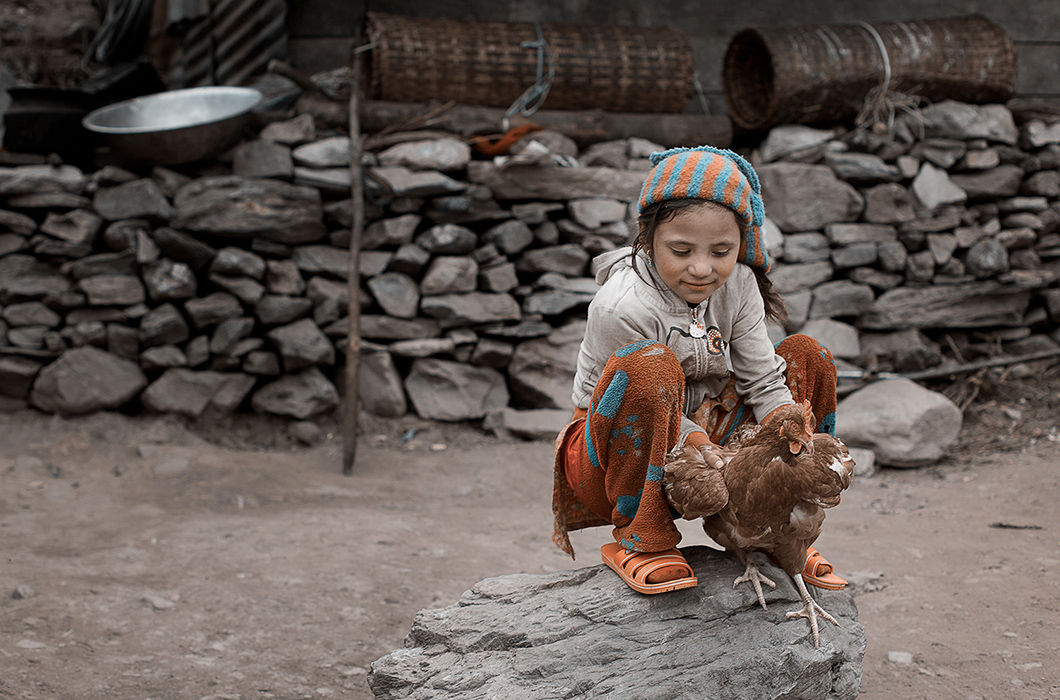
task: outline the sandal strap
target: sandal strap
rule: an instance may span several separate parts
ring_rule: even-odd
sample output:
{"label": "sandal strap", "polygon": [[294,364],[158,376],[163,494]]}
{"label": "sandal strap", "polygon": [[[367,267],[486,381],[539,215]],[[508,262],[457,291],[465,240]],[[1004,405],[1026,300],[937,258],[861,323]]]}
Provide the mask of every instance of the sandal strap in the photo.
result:
{"label": "sandal strap", "polygon": [[[686,570],[687,576],[693,576],[694,572],[683,555],[674,549],[661,552],[628,552],[623,556],[619,558],[619,565],[631,578],[640,583],[646,582],[648,576],[655,571],[668,566],[681,566]],[[642,559],[633,561],[638,558]]]}
{"label": "sandal strap", "polygon": [[814,576],[823,576],[833,573],[833,566],[816,550],[812,548],[808,551],[807,565],[810,574]]}

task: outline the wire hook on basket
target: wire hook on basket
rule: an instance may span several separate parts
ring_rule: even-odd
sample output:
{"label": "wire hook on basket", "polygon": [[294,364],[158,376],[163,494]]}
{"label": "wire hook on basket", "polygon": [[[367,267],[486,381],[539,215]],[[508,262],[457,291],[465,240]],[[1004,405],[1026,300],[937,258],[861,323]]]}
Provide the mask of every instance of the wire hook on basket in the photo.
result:
{"label": "wire hook on basket", "polygon": [[521,48],[536,49],[537,53],[536,78],[535,82],[529,87],[508,107],[502,120],[502,131],[507,132],[510,127],[510,118],[516,114],[529,117],[540,109],[548,95],[553,83],[555,75],[555,67],[552,52],[544,36],[540,23],[534,23],[537,36],[537,40],[520,43]]}

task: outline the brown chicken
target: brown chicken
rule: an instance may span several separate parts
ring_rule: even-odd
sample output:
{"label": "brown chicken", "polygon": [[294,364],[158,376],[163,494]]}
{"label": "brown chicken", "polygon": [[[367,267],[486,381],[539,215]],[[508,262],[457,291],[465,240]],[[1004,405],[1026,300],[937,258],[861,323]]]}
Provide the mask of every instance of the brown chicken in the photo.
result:
{"label": "brown chicken", "polygon": [[750,581],[763,608],[767,608],[761,584],[775,588],[775,583],[761,574],[753,560],[753,551],[764,551],[792,577],[804,605],[802,609],[787,613],[786,619],[808,618],[815,646],[819,645],[818,615],[838,626],[838,622],[812,599],[800,574],[806,564],[807,549],[820,535],[826,509],[839,504],[841,492],[852,482],[854,464],[844,443],[829,435],[811,432],[816,423],[809,403],[778,408],[762,426],[748,429],[723,447],[701,448],[721,457],[725,466],[720,470],[706,465],[710,461],[690,446],[670,456],[664,468],[664,487],[673,506],[687,519],[704,517],[704,529],[710,537],[740,558],[747,570],[734,581],[734,586]]}

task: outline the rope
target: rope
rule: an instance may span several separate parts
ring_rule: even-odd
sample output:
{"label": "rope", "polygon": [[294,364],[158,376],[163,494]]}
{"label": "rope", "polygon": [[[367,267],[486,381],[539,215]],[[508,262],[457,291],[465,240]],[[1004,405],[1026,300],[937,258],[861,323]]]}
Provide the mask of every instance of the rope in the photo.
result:
{"label": "rope", "polygon": [[536,49],[537,53],[537,73],[535,82],[522,93],[508,108],[502,121],[502,127],[504,131],[508,131],[510,117],[519,114],[525,117],[529,117],[539,110],[547,97],[551,88],[555,75],[555,67],[551,50],[543,35],[540,23],[534,22],[537,37],[536,41],[521,42],[521,48]]}
{"label": "rope", "polygon": [[863,129],[884,124],[887,132],[891,132],[894,127],[895,112],[899,109],[915,117],[919,116],[917,108],[922,101],[919,96],[891,90],[892,71],[890,58],[885,44],[879,32],[871,25],[863,21],[856,23],[868,32],[878,48],[883,64],[883,76],[880,84],[869,90],[854,123]]}

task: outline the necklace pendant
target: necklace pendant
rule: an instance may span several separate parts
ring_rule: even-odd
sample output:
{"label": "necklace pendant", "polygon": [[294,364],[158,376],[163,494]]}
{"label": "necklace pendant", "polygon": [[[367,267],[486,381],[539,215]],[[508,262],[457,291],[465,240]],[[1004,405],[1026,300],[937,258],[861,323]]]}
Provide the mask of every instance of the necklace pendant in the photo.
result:
{"label": "necklace pendant", "polygon": [[689,326],[689,334],[694,338],[701,338],[705,336],[706,332],[703,326],[693,321]]}

